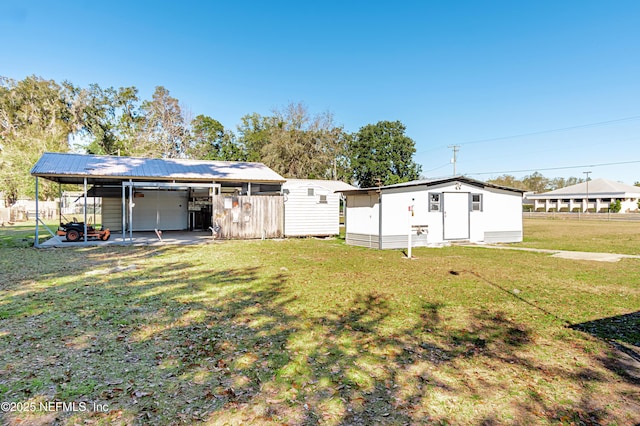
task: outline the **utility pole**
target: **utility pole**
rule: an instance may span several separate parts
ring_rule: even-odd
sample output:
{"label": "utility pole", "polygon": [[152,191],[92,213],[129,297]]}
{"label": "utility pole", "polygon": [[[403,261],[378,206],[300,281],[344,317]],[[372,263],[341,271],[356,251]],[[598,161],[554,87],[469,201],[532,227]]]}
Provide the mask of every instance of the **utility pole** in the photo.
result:
{"label": "utility pole", "polygon": [[591,172],[593,171],[584,171],[586,172],[582,172],[586,175],[586,211],[588,214],[589,210],[589,174],[593,173]]}
{"label": "utility pole", "polygon": [[453,165],[453,175],[455,178],[456,174],[456,170],[457,154],[460,148],[460,146],[458,145],[451,145],[447,147],[453,149],[453,157],[452,161]]}

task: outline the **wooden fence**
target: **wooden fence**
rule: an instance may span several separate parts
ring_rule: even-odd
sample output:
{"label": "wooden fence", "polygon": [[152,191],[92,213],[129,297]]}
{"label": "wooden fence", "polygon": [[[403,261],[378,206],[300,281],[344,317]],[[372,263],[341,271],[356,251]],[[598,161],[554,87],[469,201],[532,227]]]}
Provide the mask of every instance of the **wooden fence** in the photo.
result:
{"label": "wooden fence", "polygon": [[284,204],[283,197],[278,195],[252,196],[235,196],[215,195],[213,199],[213,217],[214,221],[213,228],[216,238],[225,239],[281,238],[283,234],[284,214]]}

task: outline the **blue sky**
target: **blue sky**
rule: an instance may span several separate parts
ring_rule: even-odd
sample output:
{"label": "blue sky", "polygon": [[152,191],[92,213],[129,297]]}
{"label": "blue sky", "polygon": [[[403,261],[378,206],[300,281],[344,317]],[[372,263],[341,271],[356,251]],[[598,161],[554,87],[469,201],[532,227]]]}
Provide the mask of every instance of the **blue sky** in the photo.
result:
{"label": "blue sky", "polygon": [[292,102],[303,102],[313,114],[331,110],[336,122],[350,132],[382,120],[399,120],[407,126],[406,134],[417,142],[415,159],[429,178],[452,174],[450,145],[460,145],[457,172],[485,180],[507,172],[519,178],[538,170],[547,177],[584,177],[583,171],[592,171],[591,178],[607,178],[632,184],[640,179],[640,2],[623,0],[612,2],[583,0],[549,1],[376,1],[354,0],[310,2],[292,1],[108,1],[104,2],[5,0],[0,6],[1,75],[19,80],[30,74],[83,86],[96,82],[103,87],[137,86],[142,98],[150,98],[155,86],[162,85],[194,114],[207,114],[234,131],[242,116],[254,112],[265,115]]}

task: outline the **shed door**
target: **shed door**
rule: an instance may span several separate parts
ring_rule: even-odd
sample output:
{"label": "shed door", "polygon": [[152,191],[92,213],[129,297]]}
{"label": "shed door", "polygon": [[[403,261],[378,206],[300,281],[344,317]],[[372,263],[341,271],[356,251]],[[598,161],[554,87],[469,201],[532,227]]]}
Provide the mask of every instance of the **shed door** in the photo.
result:
{"label": "shed door", "polygon": [[134,198],[135,207],[133,209],[133,222],[132,227],[133,231],[150,231],[155,229],[164,230],[184,230],[188,228],[188,196],[187,191],[182,190],[176,191],[154,190],[135,190],[137,195]]}
{"label": "shed door", "polygon": [[454,193],[444,193],[443,204],[443,208],[444,234],[443,238],[446,240],[465,239],[469,239],[470,235],[469,216],[469,193],[464,193],[456,192]]}

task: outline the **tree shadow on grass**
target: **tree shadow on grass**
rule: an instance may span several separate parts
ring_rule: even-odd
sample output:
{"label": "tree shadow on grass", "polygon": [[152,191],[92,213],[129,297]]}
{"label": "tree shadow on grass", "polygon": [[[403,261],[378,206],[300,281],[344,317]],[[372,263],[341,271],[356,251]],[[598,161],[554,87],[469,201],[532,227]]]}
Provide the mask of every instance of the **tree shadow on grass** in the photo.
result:
{"label": "tree shadow on grass", "polygon": [[602,359],[603,364],[609,369],[630,382],[636,384],[640,384],[640,311],[633,313],[600,319],[572,325],[571,324],[570,328],[589,334],[608,343],[613,346],[620,356],[614,357],[607,357]]}
{"label": "tree shadow on grass", "polygon": [[[426,301],[417,319],[398,323],[398,306],[386,295],[373,292],[358,294],[352,301],[328,307],[320,314],[306,314],[294,308],[299,304],[291,291],[292,277],[260,266],[228,267],[198,261],[193,248],[173,248],[165,262],[153,262],[154,257],[167,254],[160,248],[67,251],[69,265],[49,264],[32,276],[15,271],[15,281],[5,286],[0,301],[0,399],[7,401],[86,401],[108,405],[107,413],[56,412],[46,418],[47,423],[72,424],[86,420],[114,424],[270,423],[275,424],[389,424],[524,423],[570,419],[605,419],[607,414],[590,405],[590,391],[584,389],[580,401],[567,405],[549,401],[538,386],[528,388],[525,376],[564,377],[576,382],[606,380],[589,369],[572,370],[535,363],[525,352],[537,343],[529,328],[502,313],[482,307],[469,310],[468,317],[452,323],[444,313],[445,303]],[[486,395],[509,394],[515,388],[509,380],[519,381],[517,389],[528,389],[511,404],[502,406],[511,416],[478,412]],[[5,413],[5,423],[32,420],[27,414]],[[138,262],[143,266],[131,269],[125,267]],[[494,368],[505,377],[492,377]],[[449,411],[454,404],[463,414]]]}

